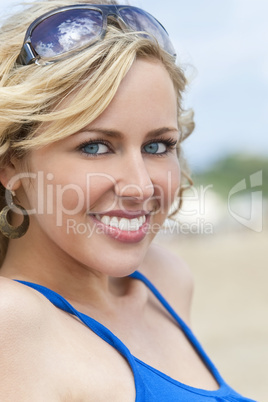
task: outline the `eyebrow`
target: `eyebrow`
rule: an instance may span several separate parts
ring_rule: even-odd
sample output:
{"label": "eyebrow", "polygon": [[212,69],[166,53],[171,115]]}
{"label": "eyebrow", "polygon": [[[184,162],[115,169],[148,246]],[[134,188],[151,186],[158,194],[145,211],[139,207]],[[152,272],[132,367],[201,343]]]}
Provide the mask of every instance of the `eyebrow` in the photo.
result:
{"label": "eyebrow", "polygon": [[[98,133],[106,135],[106,136],[120,139],[120,138],[124,137],[123,133],[117,130],[109,129],[96,128],[92,127],[92,128],[84,130],[79,131],[81,132],[84,131]],[[166,133],[173,132],[179,132],[178,128],[172,127],[163,127],[158,129],[149,131],[146,136],[149,138],[156,137],[158,137]]]}

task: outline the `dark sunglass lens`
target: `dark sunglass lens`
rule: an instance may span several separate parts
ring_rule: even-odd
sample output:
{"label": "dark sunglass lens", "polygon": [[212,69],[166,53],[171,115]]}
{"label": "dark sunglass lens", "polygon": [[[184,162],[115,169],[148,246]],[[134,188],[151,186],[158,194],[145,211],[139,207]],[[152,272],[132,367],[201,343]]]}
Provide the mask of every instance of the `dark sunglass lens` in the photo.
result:
{"label": "dark sunglass lens", "polygon": [[102,32],[102,21],[103,21],[101,12],[93,10],[77,9],[79,10],[70,10],[58,13],[44,20],[33,30],[31,40],[34,48],[38,55],[44,58],[50,58],[81,48],[94,42]]}
{"label": "dark sunglass lens", "polygon": [[167,33],[161,24],[152,16],[148,13],[140,9],[126,8],[120,10],[121,17],[128,26],[135,31],[144,31],[154,36],[160,46],[170,54],[175,56],[175,50],[173,46]]}

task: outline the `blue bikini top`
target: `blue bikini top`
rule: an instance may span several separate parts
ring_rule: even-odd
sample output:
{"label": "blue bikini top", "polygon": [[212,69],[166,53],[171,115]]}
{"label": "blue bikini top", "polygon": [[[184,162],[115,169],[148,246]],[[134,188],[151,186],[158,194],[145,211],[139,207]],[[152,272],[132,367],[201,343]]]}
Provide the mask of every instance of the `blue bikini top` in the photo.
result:
{"label": "blue bikini top", "polygon": [[219,389],[213,391],[205,390],[186,385],[170,377],[133,356],[124,343],[118,338],[107,328],[99,322],[75,309],[71,304],[60,295],[53,291],[43,286],[29,282],[21,281],[16,281],[35,289],[41,293],[53,304],[58,308],[77,317],[92,331],[117,350],[120,354],[126,358],[133,372],[136,390],[136,397],[135,402],[221,402],[257,402],[246,398],[236,392],[225,382],[212,362],[209,358],[191,330],[178,315],[154,286],[144,275],[137,271],[129,277],[142,281],[151,291],[175,320],[189,341],[198,353],[212,374],[219,385]]}

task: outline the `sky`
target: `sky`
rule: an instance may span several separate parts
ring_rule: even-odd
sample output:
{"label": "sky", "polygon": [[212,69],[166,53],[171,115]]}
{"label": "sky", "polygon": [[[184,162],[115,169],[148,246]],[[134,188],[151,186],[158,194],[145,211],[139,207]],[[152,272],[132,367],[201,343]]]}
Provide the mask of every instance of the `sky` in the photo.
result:
{"label": "sky", "polygon": [[[268,26],[267,22],[268,8],[267,0],[152,0],[131,0],[130,4],[141,7],[155,16],[165,27],[168,31],[178,55],[176,62],[184,68],[189,81],[188,89],[184,97],[184,108],[193,108],[195,115],[196,128],[193,134],[186,140],[184,145],[185,153],[193,169],[201,169],[206,167],[214,161],[230,153],[246,153],[268,156]],[[11,12],[15,0],[0,0],[0,15],[5,10]]]}

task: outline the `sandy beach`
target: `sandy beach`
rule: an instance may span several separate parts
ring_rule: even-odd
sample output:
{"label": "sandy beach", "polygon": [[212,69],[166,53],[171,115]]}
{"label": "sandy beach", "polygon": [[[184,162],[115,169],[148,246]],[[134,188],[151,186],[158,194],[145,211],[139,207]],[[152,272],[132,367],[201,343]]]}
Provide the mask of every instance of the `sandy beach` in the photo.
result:
{"label": "sandy beach", "polygon": [[240,393],[259,402],[268,402],[268,267],[267,260],[268,234],[267,230],[258,233],[248,230],[242,231],[233,231],[209,235],[160,235],[156,241],[165,245],[178,254],[187,262],[193,273],[195,281],[195,291],[192,312],[192,327],[211,358],[227,382]]}

